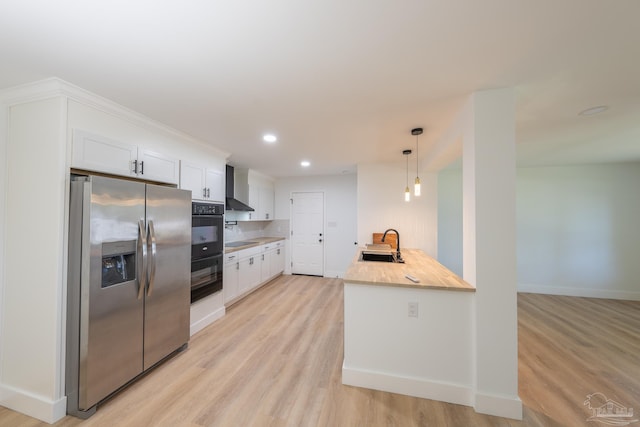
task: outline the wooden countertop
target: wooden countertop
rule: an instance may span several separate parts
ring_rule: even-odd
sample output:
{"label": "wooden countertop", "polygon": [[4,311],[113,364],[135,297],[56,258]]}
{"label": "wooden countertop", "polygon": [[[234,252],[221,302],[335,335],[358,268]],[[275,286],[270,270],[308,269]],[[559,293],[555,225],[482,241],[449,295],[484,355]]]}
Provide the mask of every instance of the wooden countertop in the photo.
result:
{"label": "wooden countertop", "polygon": [[[475,292],[475,288],[434,259],[420,250],[414,249],[401,249],[402,256],[406,263],[395,263],[368,261],[359,261],[361,251],[366,248],[359,247],[349,268],[344,277],[345,282],[361,284],[402,287],[425,289],[434,289]],[[415,277],[421,282],[415,283],[405,277],[406,273]]]}
{"label": "wooden countertop", "polygon": [[248,239],[245,240],[252,243],[246,245],[235,247],[226,247],[225,245],[224,251],[226,254],[235,252],[257,246],[261,245],[285,240],[285,238],[281,237],[261,237]]}

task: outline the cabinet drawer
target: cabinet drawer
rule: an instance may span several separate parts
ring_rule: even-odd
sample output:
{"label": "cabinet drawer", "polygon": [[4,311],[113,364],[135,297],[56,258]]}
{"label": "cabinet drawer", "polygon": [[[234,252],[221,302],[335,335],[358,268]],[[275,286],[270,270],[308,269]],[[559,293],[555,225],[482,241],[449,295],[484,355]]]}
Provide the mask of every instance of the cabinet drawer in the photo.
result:
{"label": "cabinet drawer", "polygon": [[235,263],[239,261],[240,257],[239,258],[239,254],[241,251],[226,255],[225,254],[223,263],[226,265],[227,264]]}

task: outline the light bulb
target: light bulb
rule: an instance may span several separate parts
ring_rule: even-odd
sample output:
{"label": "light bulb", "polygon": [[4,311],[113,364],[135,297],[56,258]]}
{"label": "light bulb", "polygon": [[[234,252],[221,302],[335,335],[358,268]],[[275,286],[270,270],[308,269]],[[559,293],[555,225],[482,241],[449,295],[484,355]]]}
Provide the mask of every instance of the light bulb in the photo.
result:
{"label": "light bulb", "polygon": [[408,185],[405,190],[405,201],[408,202],[410,201],[410,191]]}
{"label": "light bulb", "polygon": [[421,194],[421,185],[419,177],[416,177],[415,181],[414,190],[414,195],[416,196],[420,196]]}

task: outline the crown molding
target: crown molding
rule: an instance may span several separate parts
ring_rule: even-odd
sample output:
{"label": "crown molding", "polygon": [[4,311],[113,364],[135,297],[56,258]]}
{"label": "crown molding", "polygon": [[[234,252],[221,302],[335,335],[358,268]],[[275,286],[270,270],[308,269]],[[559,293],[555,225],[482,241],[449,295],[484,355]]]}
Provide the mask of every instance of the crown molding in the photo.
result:
{"label": "crown molding", "polygon": [[231,154],[216,147],[206,143],[184,132],[178,130],[123,106],[115,102],[72,84],[56,77],[51,77],[45,79],[12,87],[0,91],[0,102],[7,107],[62,96],[89,106],[142,127],[165,133],[201,146],[206,149],[225,159],[229,158]]}

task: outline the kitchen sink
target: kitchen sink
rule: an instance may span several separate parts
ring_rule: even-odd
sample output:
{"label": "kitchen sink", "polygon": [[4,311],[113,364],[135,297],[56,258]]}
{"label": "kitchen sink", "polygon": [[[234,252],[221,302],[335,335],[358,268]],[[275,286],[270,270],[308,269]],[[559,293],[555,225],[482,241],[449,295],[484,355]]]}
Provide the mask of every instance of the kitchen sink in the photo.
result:
{"label": "kitchen sink", "polygon": [[396,258],[395,253],[390,253],[372,252],[362,251],[361,254],[360,261],[366,261],[389,262],[396,262]]}

